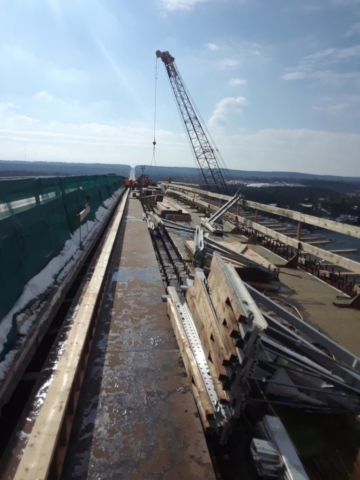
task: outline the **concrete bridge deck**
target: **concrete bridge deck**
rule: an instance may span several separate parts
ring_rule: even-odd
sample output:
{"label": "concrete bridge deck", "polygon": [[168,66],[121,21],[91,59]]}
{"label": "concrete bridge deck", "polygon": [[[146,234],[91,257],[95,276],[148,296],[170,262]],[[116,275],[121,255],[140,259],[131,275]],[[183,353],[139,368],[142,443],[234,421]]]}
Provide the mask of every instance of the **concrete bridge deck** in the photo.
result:
{"label": "concrete bridge deck", "polygon": [[125,221],[122,225],[111,267],[110,277],[86,374],[63,472],[62,479],[125,479],[129,480],[174,478],[187,480],[214,479],[214,473],[190,386],[166,310],[166,304],[161,302],[161,295],[165,293],[146,223],[142,219],[143,213],[140,201],[130,198]]}

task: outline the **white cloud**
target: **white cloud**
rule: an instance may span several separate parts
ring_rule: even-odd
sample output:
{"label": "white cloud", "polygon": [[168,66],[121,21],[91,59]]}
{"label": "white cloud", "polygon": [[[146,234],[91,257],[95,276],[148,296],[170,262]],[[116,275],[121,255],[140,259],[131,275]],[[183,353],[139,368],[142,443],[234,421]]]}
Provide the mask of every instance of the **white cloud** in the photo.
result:
{"label": "white cloud", "polygon": [[243,112],[248,103],[245,97],[227,97],[222,99],[216,104],[212,114],[208,122],[210,126],[223,126],[227,124],[227,117],[230,115],[241,113]]}
{"label": "white cloud", "polygon": [[20,108],[18,106],[13,104],[14,103],[6,102],[0,102],[0,114],[7,112],[10,110],[16,109]]}
{"label": "white cloud", "polygon": [[83,84],[89,80],[85,72],[79,69],[75,68],[64,68],[57,66],[52,66],[47,72],[48,77],[49,76],[50,80],[64,84],[64,83],[71,84]]}
{"label": "white cloud", "polygon": [[[27,156],[28,160],[114,163],[139,164],[139,158],[146,156],[153,137],[152,126],[137,122],[121,121],[107,123],[99,121],[74,121],[70,123],[55,121],[36,121],[22,112],[15,116],[11,105],[5,116],[0,116],[0,158],[19,160],[24,158],[24,142],[27,146]],[[226,135],[224,130],[216,128],[214,134],[216,142],[229,168],[252,170],[269,170],[296,171],[342,175],[358,175],[358,153],[360,149],[360,134],[339,133],[306,129],[264,129],[252,133],[244,131],[237,135]],[[194,167],[194,162],[183,131],[175,132],[158,129],[157,134],[157,165],[180,165]],[[222,115],[225,122],[227,115],[241,113],[248,103],[243,97],[222,99],[215,107],[213,122]],[[344,103],[360,102],[360,96],[344,99]],[[88,107],[79,107],[84,109],[84,115],[89,113]]]}
{"label": "white cloud", "polygon": [[319,80],[324,82],[337,84],[338,83],[347,81],[350,82],[360,82],[360,72],[337,72],[330,70],[321,70],[317,71],[297,71],[288,73],[283,75],[282,79],[286,81],[297,80],[312,79]]}
{"label": "white cloud", "polygon": [[36,100],[44,100],[48,102],[54,100],[54,97],[46,91],[40,91],[34,95],[33,96],[32,98]]}
{"label": "white cloud", "polygon": [[359,176],[358,161],[358,153],[360,149],[360,133],[341,133],[307,129],[264,129],[256,132],[229,136],[215,136],[216,142],[228,167],[249,170],[293,171],[320,174],[326,173],[332,175]]}
{"label": "white cloud", "polygon": [[209,49],[213,51],[219,50],[219,48],[216,44],[210,43],[206,43],[205,46]]}
{"label": "white cloud", "polygon": [[[138,122],[125,121],[101,122],[98,113],[102,106],[101,102],[95,103],[85,106],[74,100],[64,100],[53,96],[54,100],[45,115],[50,117],[46,120],[39,120],[22,111],[14,113],[15,105],[8,103],[0,104],[0,158],[13,159],[23,159],[24,153],[23,146],[26,142],[28,160],[59,161],[101,162],[138,164],[139,155],[144,156],[148,150],[148,146],[153,136],[153,128]],[[167,164],[169,156],[174,148],[183,156],[187,148],[187,142],[183,133],[174,133],[158,128],[157,133],[157,138],[163,153],[157,158],[160,165],[163,154],[164,160],[163,165]],[[54,120],[58,115],[59,110],[65,111],[70,122]],[[40,100],[33,97],[34,103]]]}
{"label": "white cloud", "polygon": [[350,47],[344,48],[330,48],[320,51],[319,51],[314,54],[306,56],[303,61],[305,63],[309,61],[316,61],[324,59],[327,59],[331,61],[338,60],[343,60],[349,58],[356,57],[360,57],[360,45],[355,45]]}
{"label": "white cloud", "polygon": [[324,96],[317,99],[317,104],[311,108],[316,112],[332,116],[344,114],[346,111],[346,118],[348,119],[351,117],[359,117],[360,95],[349,94],[343,93],[339,93],[334,96]]}
{"label": "white cloud", "polygon": [[240,61],[236,59],[232,58],[226,58],[220,61],[220,67],[224,69],[238,67],[236,66],[240,65]]}
{"label": "white cloud", "polygon": [[306,4],[300,4],[296,6],[299,10],[304,12],[307,13],[311,13],[319,11],[321,9],[320,5]]}
{"label": "white cloud", "polygon": [[172,12],[180,10],[186,11],[190,10],[196,6],[198,4],[206,2],[210,0],[160,0],[160,7],[161,7],[170,12]]}
{"label": "white cloud", "polygon": [[[313,54],[303,57],[298,66],[293,69],[287,69],[290,70],[281,77],[284,81],[295,80],[314,79],[326,82],[338,83],[345,81],[353,81],[358,82],[360,79],[360,71],[354,71],[352,67],[355,59],[360,58],[360,44],[345,48],[329,48],[324,50],[318,51]],[[351,60],[350,71],[347,71],[346,66]]]}
{"label": "white cloud", "polygon": [[360,35],[360,22],[357,22],[350,26],[349,30],[346,32],[346,36],[348,37],[358,35]]}
{"label": "white cloud", "polygon": [[[250,68],[254,65],[262,65],[271,61],[271,57],[270,54],[273,48],[272,46],[253,42],[245,42],[234,39],[229,39],[228,36],[224,36],[216,43],[209,43],[205,44],[206,49],[208,49],[216,53],[210,60],[208,55],[205,56],[207,62],[211,61],[214,67],[224,70],[229,69],[229,70],[234,69],[240,65],[245,68]],[[238,0],[218,0],[225,2]]]}
{"label": "white cloud", "polygon": [[311,108],[314,109],[312,110],[331,115],[337,115],[342,113],[349,108],[349,104],[345,103],[336,103],[338,104],[334,104],[325,106],[315,106]]}
{"label": "white cloud", "polygon": [[239,78],[234,78],[229,80],[229,84],[232,86],[239,86],[246,85],[248,80]]}
{"label": "white cloud", "polygon": [[330,3],[336,6],[341,6],[356,5],[360,3],[360,0],[330,0]]}
{"label": "white cloud", "polygon": [[282,79],[286,81],[291,80],[298,80],[306,78],[306,76],[304,72],[300,72],[294,71],[296,72],[291,72],[283,75],[282,78]]}
{"label": "white cloud", "polygon": [[[211,1],[215,1],[217,0],[157,0],[160,8],[170,12],[179,11],[188,11],[193,9],[197,5],[202,3],[206,3]],[[237,0],[237,4],[245,4],[247,0]],[[227,0],[221,0],[223,2]]]}
{"label": "white cloud", "polygon": [[51,85],[50,89],[57,87],[63,88],[80,85],[84,85],[89,80],[86,71],[72,67],[65,67],[61,65],[52,57],[47,59],[43,57],[16,45],[0,44],[0,56],[3,64],[7,64],[9,70],[13,72],[24,71],[28,72],[29,80],[33,82],[35,78],[42,84]]}
{"label": "white cloud", "polygon": [[39,120],[35,118],[31,117],[27,115],[15,115],[7,118],[8,123],[9,123],[17,125],[26,123],[24,124],[35,124],[39,122]]}

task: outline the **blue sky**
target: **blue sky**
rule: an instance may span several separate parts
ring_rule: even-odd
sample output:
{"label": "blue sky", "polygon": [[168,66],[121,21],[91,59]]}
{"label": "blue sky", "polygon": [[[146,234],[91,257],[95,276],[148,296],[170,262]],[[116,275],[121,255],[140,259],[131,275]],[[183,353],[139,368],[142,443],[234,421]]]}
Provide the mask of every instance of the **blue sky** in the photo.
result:
{"label": "blue sky", "polygon": [[[228,167],[249,170],[276,170],[360,176],[360,0],[131,0],[0,0],[0,158],[23,160],[26,154],[27,160],[125,163],[134,165],[150,163],[152,155],[156,50],[169,50],[174,57],[181,74]],[[194,166],[194,161],[186,139],[163,65],[159,61],[157,86],[156,159],[158,165]]]}

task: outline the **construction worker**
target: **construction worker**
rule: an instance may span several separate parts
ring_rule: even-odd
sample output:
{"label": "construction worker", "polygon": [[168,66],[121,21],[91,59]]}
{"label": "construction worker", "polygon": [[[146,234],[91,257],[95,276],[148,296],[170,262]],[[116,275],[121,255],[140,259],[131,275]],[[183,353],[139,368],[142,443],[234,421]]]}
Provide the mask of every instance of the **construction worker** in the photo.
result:
{"label": "construction worker", "polygon": [[147,175],[144,180],[144,186],[147,187],[150,185],[150,180],[148,175]]}
{"label": "construction worker", "polygon": [[172,177],[169,177],[168,182],[170,185],[172,182]]}

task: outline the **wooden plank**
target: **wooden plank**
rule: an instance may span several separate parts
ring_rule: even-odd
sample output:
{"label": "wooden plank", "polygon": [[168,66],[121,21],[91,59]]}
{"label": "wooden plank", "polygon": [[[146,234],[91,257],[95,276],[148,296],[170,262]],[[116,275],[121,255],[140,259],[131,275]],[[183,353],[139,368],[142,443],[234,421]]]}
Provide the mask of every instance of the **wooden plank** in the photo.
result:
{"label": "wooden plank", "polygon": [[190,378],[194,383],[197,389],[198,394],[207,419],[213,418],[214,413],[213,408],[199,371],[188,342],[174,305],[171,299],[169,297],[167,300],[168,314],[172,324],[182,357],[185,367]]}
{"label": "wooden plank", "polygon": [[[321,240],[327,240],[325,237],[312,235],[303,235],[305,236],[301,236],[300,241],[309,243],[313,241]],[[286,236],[292,237],[296,237],[296,235],[294,234],[289,234]]]}
{"label": "wooden plank", "polygon": [[[92,237],[86,246],[86,250],[78,258],[73,268],[61,284],[56,286],[56,288],[48,294],[46,304],[39,314],[35,323],[27,335],[22,347],[18,352],[10,369],[0,386],[0,408],[7,403],[21,378],[37,348],[37,346],[42,340],[57,310],[70,286],[78,275],[86,259],[86,254],[91,251],[100,236],[101,230],[99,229]],[[116,202],[106,216],[105,221],[115,212],[117,205]],[[41,304],[37,302],[29,308],[29,311],[35,311],[36,305]],[[41,302],[42,298],[41,296],[38,301]]]}
{"label": "wooden plank", "polygon": [[161,218],[166,218],[170,220],[177,221],[191,222],[191,217],[190,213],[174,202],[171,202],[168,198],[164,198],[162,202],[157,202],[156,207],[160,214]]}
{"label": "wooden plank", "polygon": [[201,317],[203,321],[205,330],[207,334],[208,338],[214,337],[212,349],[216,352],[216,356],[220,359],[224,359],[226,361],[230,361],[233,355],[233,349],[226,344],[221,336],[220,330],[221,324],[216,317],[212,307],[209,301],[207,292],[203,283],[199,277],[197,276],[195,271],[194,287],[193,292],[199,309],[201,313]]}
{"label": "wooden plank", "polygon": [[270,226],[274,231],[281,232],[287,232],[294,233],[294,229],[290,227],[285,226],[284,224],[280,224],[279,226],[275,226],[271,225]]}
{"label": "wooden plank", "polygon": [[354,273],[355,272],[339,271],[335,271],[333,272],[329,270],[320,270],[320,272],[319,272],[321,275],[326,277],[329,278],[332,276],[345,277],[356,277],[360,276],[360,274]]}
{"label": "wooden plank", "polygon": [[90,212],[90,205],[88,204],[86,204],[85,208],[79,213],[78,212],[77,216],[80,224],[83,221]]}
{"label": "wooden plank", "polygon": [[355,273],[360,273],[360,263],[340,256],[336,254],[317,247],[304,242],[299,242],[298,240],[290,238],[280,233],[274,232],[274,231],[259,224],[243,219],[239,216],[239,222],[246,226],[264,234],[278,241],[297,249],[299,245],[301,250],[306,253],[325,260]]}
{"label": "wooden plank", "polygon": [[221,377],[226,378],[227,376],[226,370],[223,364],[227,360],[219,353],[219,349],[216,349],[212,346],[215,342],[211,340],[212,333],[209,328],[205,328],[206,321],[202,317],[201,312],[198,306],[195,295],[194,288],[189,286],[186,293],[186,300],[190,310],[192,316],[200,339],[203,347],[205,356],[207,359],[211,356],[217,373],[216,378],[220,379]]}
{"label": "wooden plank", "polygon": [[[208,367],[213,381],[214,387],[218,396],[219,400],[222,404],[229,403],[232,399],[230,393],[225,391],[223,387],[223,381],[229,380],[226,370],[222,363],[224,359],[219,357],[218,351],[215,347],[215,342],[210,338],[205,330],[204,326],[201,322],[199,311],[196,305],[196,301],[194,292],[187,291],[187,301],[203,347],[207,362]],[[199,322],[201,326],[201,329],[199,333],[198,326]]]}
{"label": "wooden plank", "polygon": [[299,242],[295,239],[286,236],[280,233],[274,231],[260,224],[247,220],[242,217],[237,217],[233,214],[229,214],[235,219],[238,219],[239,223],[247,227],[251,228],[287,245],[291,246],[296,249],[300,245],[303,252],[304,252],[332,263],[340,267],[356,273],[360,273],[360,263],[340,256],[336,254],[309,244],[305,242]]}
{"label": "wooden plank", "polygon": [[238,338],[239,334],[239,330],[236,318],[234,312],[229,312],[229,307],[231,308],[230,302],[230,298],[225,294],[221,296],[221,288],[215,287],[209,283],[211,289],[214,306],[216,303],[216,308],[217,312],[221,313],[222,322],[226,325],[230,332],[230,336],[233,338]]}
{"label": "wooden plank", "polygon": [[[238,219],[239,223],[247,227],[251,228],[268,236],[280,242],[297,249],[300,244],[301,250],[306,253],[325,260],[340,267],[356,273],[360,273],[360,263],[340,256],[335,253],[322,249],[304,242],[299,242],[295,239],[289,237],[274,231],[260,224],[253,222],[242,217],[238,217],[234,214],[230,214],[234,220]],[[217,207],[213,206],[211,207],[217,210]]]}
{"label": "wooden plank", "polygon": [[360,273],[360,263],[340,256],[327,250],[322,249],[304,242],[300,242],[295,239],[274,231],[257,223],[247,220],[242,217],[237,217],[240,223],[245,226],[251,228],[280,242],[297,249],[299,245],[303,252],[325,260],[344,269],[349,270],[356,273]]}
{"label": "wooden plank", "polygon": [[[208,308],[206,311],[208,315],[209,323],[214,322],[216,326],[214,327],[213,331],[215,331],[217,345],[221,345],[221,349],[224,349],[223,357],[227,360],[233,361],[237,360],[237,353],[235,348],[233,339],[231,338],[227,328],[224,327],[223,322],[223,317],[218,318],[215,316],[212,307],[209,312]],[[206,308],[206,303],[202,303],[200,300],[201,296],[198,295],[196,301],[200,303],[199,308],[203,307]],[[221,341],[221,343],[217,334],[219,334]]]}
{"label": "wooden plank", "polygon": [[[66,413],[69,397],[78,373],[79,361],[82,356],[91,323],[97,303],[97,297],[93,295],[88,295],[86,300],[81,301],[72,327],[70,331],[56,369],[53,374],[52,381],[48,388],[44,402],[41,407],[34,424],[22,457],[13,480],[44,480],[49,478],[51,464],[55,456],[61,429]],[[104,263],[109,261],[128,196],[126,191],[118,208],[108,233],[100,256],[95,265],[94,274],[86,288],[90,291],[98,285],[98,277],[102,277],[104,283],[106,279],[106,271],[103,267]],[[100,288],[97,295],[100,296]]]}
{"label": "wooden plank", "polygon": [[323,245],[327,244],[332,243],[332,240],[325,239],[322,239],[318,240],[312,240],[305,242],[308,243],[310,245]]}
{"label": "wooden plank", "polygon": [[[177,235],[177,233],[169,229],[167,232],[171,240],[176,251],[179,256],[183,261],[188,263],[191,262],[192,256],[191,254],[191,256],[186,248],[185,241],[184,243],[184,238]],[[188,265],[189,268],[192,265]]]}
{"label": "wooden plank", "polygon": [[195,400],[199,413],[203,427],[206,433],[211,433],[212,429],[209,421],[207,418],[199,393],[194,383],[191,383],[192,391]]}
{"label": "wooden plank", "polygon": [[158,195],[146,195],[141,198],[141,201],[142,205],[156,205],[160,200]]}
{"label": "wooden plank", "polygon": [[357,253],[359,249],[358,248],[354,248],[352,249],[344,249],[330,250],[330,252],[339,254],[342,253]]}
{"label": "wooden plank", "polygon": [[222,314],[225,303],[229,302],[234,312],[236,322],[241,322],[246,318],[246,314],[241,303],[240,303],[236,292],[232,284],[229,282],[227,273],[223,269],[215,254],[213,255],[210,273],[208,279],[209,286],[213,296],[216,292],[221,303],[217,305],[213,304],[217,313]]}
{"label": "wooden plank", "polygon": [[[284,217],[298,221],[303,223],[330,230],[357,238],[360,238],[360,227],[346,224],[301,213],[301,212],[294,211],[250,201],[245,200],[241,200],[242,205],[258,210],[263,211]],[[223,200],[228,201],[231,197],[227,195],[223,195],[194,188],[182,186],[174,186],[173,188],[177,190],[183,190],[201,195],[205,195],[212,198],[222,199]]]}
{"label": "wooden plank", "polygon": [[[209,211],[214,212],[218,210],[218,207],[210,204],[196,197],[192,197],[183,193],[181,193],[181,197],[190,205],[195,205],[200,208],[204,211]],[[168,194],[178,196],[180,192],[173,190],[171,190],[167,192]]]}
{"label": "wooden plank", "polygon": [[223,383],[218,379],[216,370],[215,366],[211,360],[211,359],[207,362],[210,373],[211,376],[213,381],[214,387],[218,396],[219,400],[221,404],[228,404],[232,402],[233,398],[233,396],[230,391],[225,391],[223,387]]}
{"label": "wooden plank", "polygon": [[180,205],[172,200],[169,200],[171,199],[165,197],[164,202],[165,200],[167,204],[175,210],[178,211],[180,211],[185,214],[190,214],[189,212]]}

